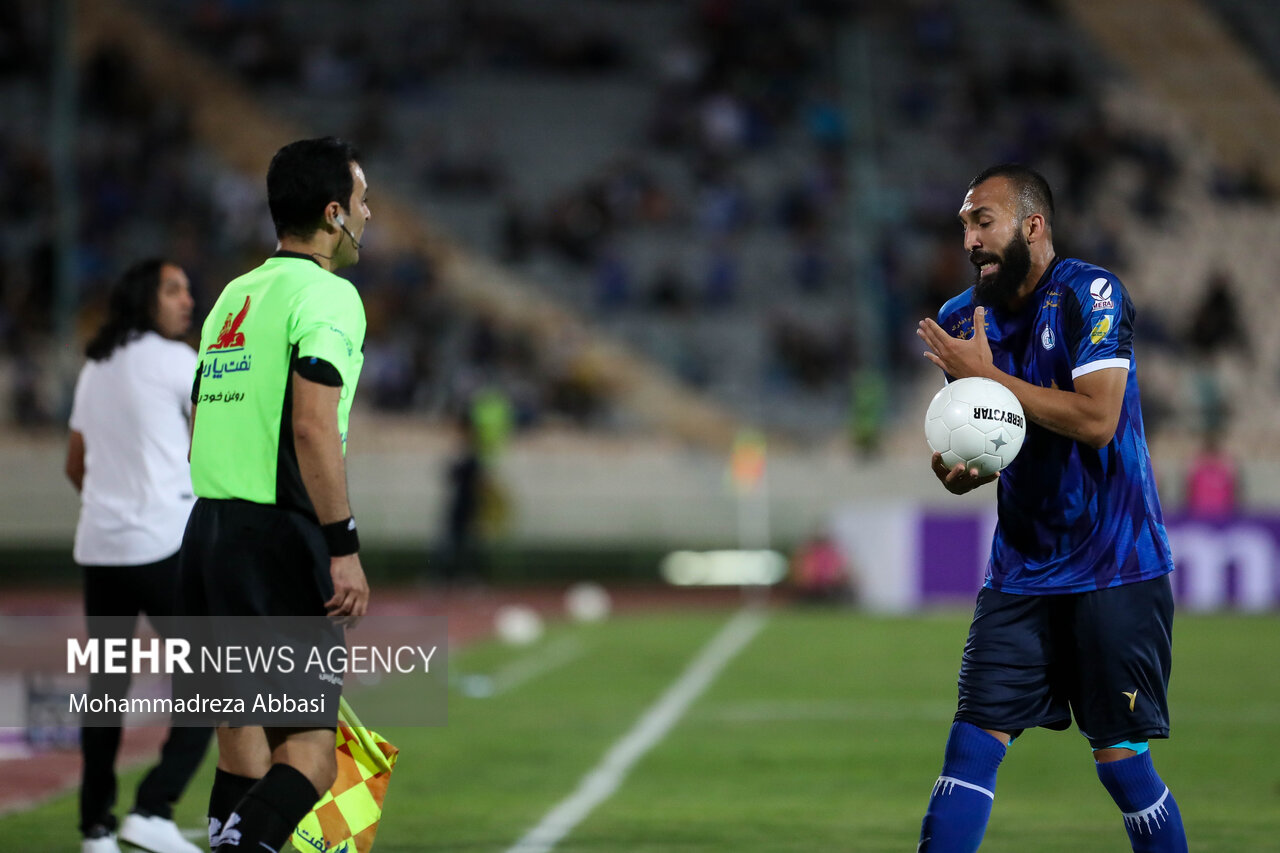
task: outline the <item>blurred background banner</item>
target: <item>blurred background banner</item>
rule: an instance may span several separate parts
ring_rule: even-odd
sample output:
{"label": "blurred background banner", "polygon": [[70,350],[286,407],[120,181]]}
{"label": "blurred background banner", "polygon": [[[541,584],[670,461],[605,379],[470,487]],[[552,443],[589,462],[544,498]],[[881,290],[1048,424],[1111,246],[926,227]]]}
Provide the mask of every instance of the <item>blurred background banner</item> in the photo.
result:
{"label": "blurred background banner", "polygon": [[[985,575],[995,517],[992,512],[938,512],[907,504],[888,507],[853,505],[836,510],[832,522],[838,546],[856,572],[866,607],[889,611],[905,611],[940,605],[971,605]],[[1280,606],[1280,514],[1240,514],[1211,519],[1180,516],[1165,519],[1177,567],[1172,577],[1177,602],[1189,610],[1206,611],[1221,610],[1266,611]]]}

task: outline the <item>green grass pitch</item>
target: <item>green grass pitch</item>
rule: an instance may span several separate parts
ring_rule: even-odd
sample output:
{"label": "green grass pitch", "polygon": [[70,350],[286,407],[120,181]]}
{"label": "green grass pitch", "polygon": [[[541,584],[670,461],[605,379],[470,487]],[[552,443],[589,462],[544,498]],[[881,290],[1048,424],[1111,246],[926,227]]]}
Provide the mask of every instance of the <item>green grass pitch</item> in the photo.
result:
{"label": "green grass pitch", "polygon": [[[900,851],[914,849],[920,818],[939,766],[955,698],[955,678],[967,623],[967,613],[881,619],[837,610],[779,610],[661,741],[637,763],[616,794],[589,815],[556,849],[568,853],[727,853],[737,851]],[[672,682],[730,616],[721,610],[617,617],[599,625],[555,625],[537,645],[516,649],[485,642],[464,650],[451,660],[451,676],[521,672],[529,676],[488,699],[451,691],[447,727],[379,729],[401,749],[376,847],[376,851],[505,851],[564,797]],[[1280,850],[1280,680],[1275,673],[1280,621],[1269,616],[1178,617],[1171,698],[1174,738],[1152,746],[1158,767],[1178,799],[1194,851]],[[1121,818],[1094,775],[1087,745],[1077,732],[1031,731],[1013,746],[1002,768],[984,853],[1067,853],[1128,850]],[[0,818],[0,836],[12,850],[75,849],[74,796],[69,794],[31,811]],[[181,826],[200,827],[213,764],[209,761],[178,811]],[[121,779],[125,798],[131,795],[138,771]]]}

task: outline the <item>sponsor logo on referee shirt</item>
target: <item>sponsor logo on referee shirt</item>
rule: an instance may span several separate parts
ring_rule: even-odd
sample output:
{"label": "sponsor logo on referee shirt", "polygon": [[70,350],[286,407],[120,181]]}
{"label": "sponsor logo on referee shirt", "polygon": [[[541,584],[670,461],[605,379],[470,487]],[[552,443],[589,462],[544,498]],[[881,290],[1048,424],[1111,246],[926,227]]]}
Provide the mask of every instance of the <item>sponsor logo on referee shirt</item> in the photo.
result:
{"label": "sponsor logo on referee shirt", "polygon": [[[221,379],[224,375],[250,370],[253,356],[245,351],[245,334],[239,330],[249,311],[251,298],[247,294],[244,304],[237,314],[228,313],[216,340],[207,347],[205,353],[206,357],[202,369],[202,377],[208,379]],[[199,402],[234,402],[244,397],[243,392],[211,392],[201,395]]]}
{"label": "sponsor logo on referee shirt", "polygon": [[246,295],[244,304],[240,311],[234,316],[228,312],[223,326],[216,341],[207,348],[207,351],[243,348],[245,343],[245,335],[238,331],[246,318],[250,305],[250,296]]}
{"label": "sponsor logo on referee shirt", "polygon": [[1129,711],[1133,712],[1135,708],[1136,699],[1139,691],[1135,689],[1133,692],[1129,692],[1121,691],[1122,694],[1129,699]]}

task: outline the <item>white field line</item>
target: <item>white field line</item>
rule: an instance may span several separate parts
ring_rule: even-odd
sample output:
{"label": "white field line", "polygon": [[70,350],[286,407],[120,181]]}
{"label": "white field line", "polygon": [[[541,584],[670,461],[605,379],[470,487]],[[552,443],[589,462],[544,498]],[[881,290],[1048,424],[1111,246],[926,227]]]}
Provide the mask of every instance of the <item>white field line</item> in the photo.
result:
{"label": "white field line", "polygon": [[492,676],[492,695],[496,696],[509,691],[523,684],[575,660],[583,655],[585,649],[575,637],[563,637],[550,643],[538,653],[515,660],[498,669]]}
{"label": "white field line", "polygon": [[564,636],[504,664],[491,674],[479,673],[458,673],[455,669],[451,675],[451,685],[460,692],[473,698],[491,698],[513,690],[537,678],[576,660],[586,652],[586,648],[576,637]]}
{"label": "white field line", "polygon": [[548,853],[599,805],[615,793],[626,775],[640,758],[663,739],[688,708],[714,680],[729,662],[747,646],[763,626],[766,618],[762,610],[740,610],[703,648],[680,676],[623,737],[614,743],[595,767],[582,778],[576,790],[547,813],[539,823],[508,849],[507,853]]}

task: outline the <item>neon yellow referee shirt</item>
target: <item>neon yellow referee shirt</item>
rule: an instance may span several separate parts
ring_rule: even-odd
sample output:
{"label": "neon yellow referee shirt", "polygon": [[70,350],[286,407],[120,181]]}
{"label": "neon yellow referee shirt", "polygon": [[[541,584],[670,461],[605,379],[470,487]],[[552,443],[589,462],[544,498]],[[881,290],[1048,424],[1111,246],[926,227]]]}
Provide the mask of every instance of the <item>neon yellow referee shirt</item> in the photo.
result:
{"label": "neon yellow referee shirt", "polygon": [[314,519],[315,511],[301,481],[293,440],[291,375],[295,362],[323,361],[335,368],[342,384],[337,416],[345,454],[349,415],[362,365],[366,322],[362,301],[352,283],[331,273],[306,256],[283,251],[227,285],[203,324],[193,400],[197,407],[191,452],[192,486],[198,498],[238,499],[300,511]]}

